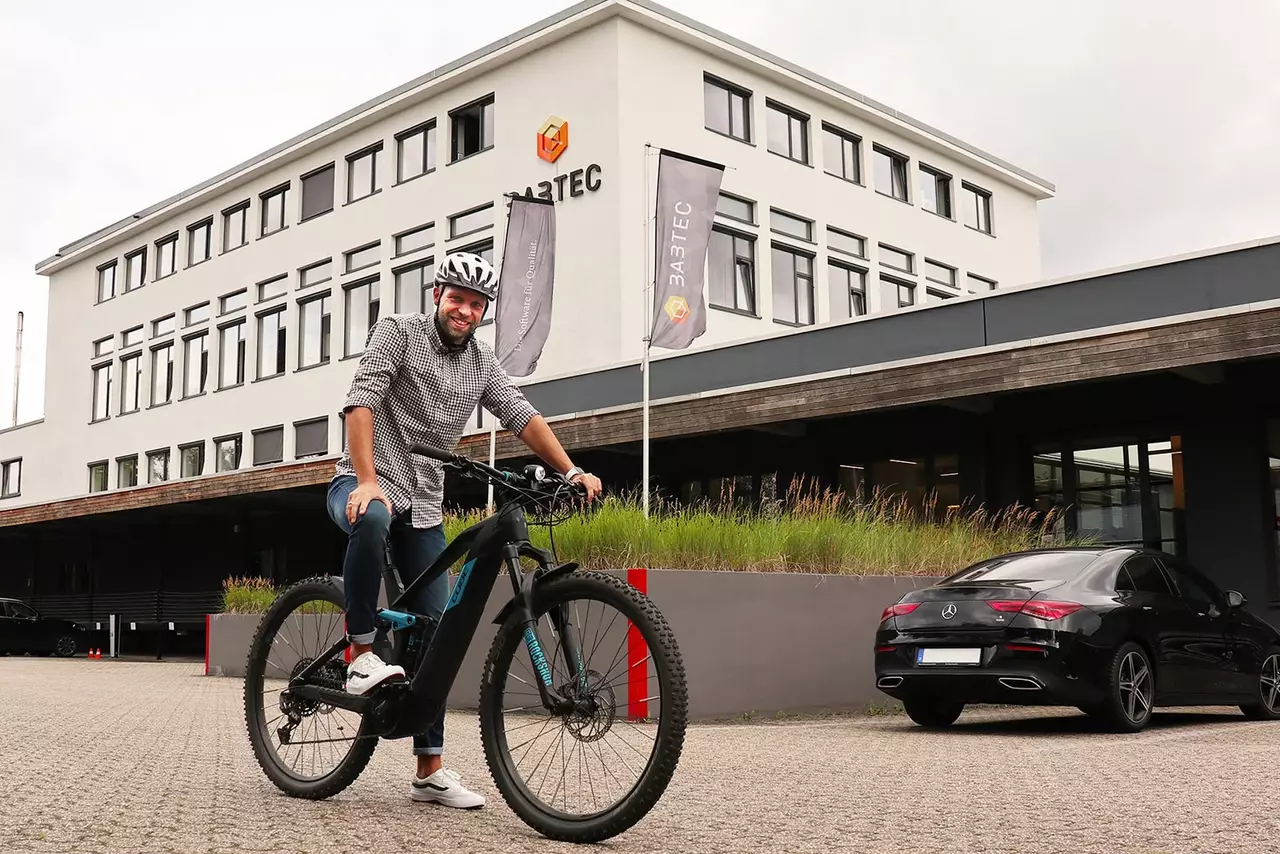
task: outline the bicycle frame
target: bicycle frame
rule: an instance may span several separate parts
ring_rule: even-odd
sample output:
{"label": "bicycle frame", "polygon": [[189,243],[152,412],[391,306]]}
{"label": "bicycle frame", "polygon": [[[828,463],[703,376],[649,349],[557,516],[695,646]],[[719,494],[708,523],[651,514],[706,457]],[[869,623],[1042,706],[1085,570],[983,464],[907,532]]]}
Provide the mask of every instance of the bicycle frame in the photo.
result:
{"label": "bicycle frame", "polygon": [[[546,709],[560,715],[573,710],[575,704],[556,693],[532,611],[534,586],[540,581],[578,568],[576,562],[556,565],[554,555],[531,544],[524,507],[517,503],[459,533],[427,570],[406,587],[401,584],[389,561],[383,570],[389,596],[389,606],[376,612],[378,621],[397,631],[397,660],[405,665],[409,680],[386,685],[369,695],[358,696],[312,684],[303,684],[349,645],[344,636],[291,680],[290,693],[362,714],[373,711],[379,722],[371,735],[399,739],[425,731],[441,714],[500,572],[506,568],[515,592],[493,621],[500,626],[513,611],[523,616],[525,642],[538,675],[538,689]],[[463,564],[440,619],[424,649],[418,643],[416,663],[408,659],[432,618],[401,609],[419,586],[429,584],[465,555],[468,560]],[[562,607],[551,614],[563,648],[565,664],[572,680],[581,676],[581,648],[570,620]],[[521,556],[534,558],[539,564],[539,571],[526,573],[519,568]]]}

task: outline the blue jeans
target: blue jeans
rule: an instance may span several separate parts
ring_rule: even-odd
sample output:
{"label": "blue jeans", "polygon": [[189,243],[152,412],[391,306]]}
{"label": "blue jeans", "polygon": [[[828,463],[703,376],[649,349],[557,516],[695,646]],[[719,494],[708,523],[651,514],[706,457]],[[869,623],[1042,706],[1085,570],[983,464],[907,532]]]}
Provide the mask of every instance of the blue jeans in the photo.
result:
{"label": "blue jeans", "polygon": [[[343,568],[347,633],[354,643],[372,644],[376,636],[374,621],[382,579],[385,544],[391,539],[392,557],[406,586],[421,575],[447,547],[442,524],[424,530],[403,525],[391,530],[391,511],[380,501],[372,502],[352,526],[346,518],[346,506],[349,495],[357,487],[357,479],[347,474],[333,478],[326,498],[329,517],[349,536]],[[410,610],[440,620],[449,595],[449,576],[446,571],[428,585],[418,589],[408,604]],[[413,755],[439,755],[443,752],[444,711],[426,733],[415,735],[413,739]]]}

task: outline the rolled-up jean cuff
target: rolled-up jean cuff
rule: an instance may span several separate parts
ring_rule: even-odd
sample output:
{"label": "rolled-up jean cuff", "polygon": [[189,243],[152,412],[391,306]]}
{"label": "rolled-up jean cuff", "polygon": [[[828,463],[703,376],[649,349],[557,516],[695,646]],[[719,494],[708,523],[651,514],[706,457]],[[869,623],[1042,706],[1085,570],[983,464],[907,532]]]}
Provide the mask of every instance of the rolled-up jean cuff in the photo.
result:
{"label": "rolled-up jean cuff", "polygon": [[367,645],[371,645],[376,638],[376,631],[355,635],[349,635],[350,641],[355,644]]}
{"label": "rolled-up jean cuff", "polygon": [[411,755],[433,755],[438,756],[443,755],[444,749],[443,747],[426,747],[420,748],[414,747]]}

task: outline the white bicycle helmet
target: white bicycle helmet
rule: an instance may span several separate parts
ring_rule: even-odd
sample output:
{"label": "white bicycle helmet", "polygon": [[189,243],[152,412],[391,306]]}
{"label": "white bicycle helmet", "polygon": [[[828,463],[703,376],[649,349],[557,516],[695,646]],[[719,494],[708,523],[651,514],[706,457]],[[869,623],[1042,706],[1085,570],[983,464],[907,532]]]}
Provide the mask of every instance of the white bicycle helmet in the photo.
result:
{"label": "white bicycle helmet", "polygon": [[497,273],[491,264],[478,255],[464,252],[448,254],[437,268],[434,284],[442,288],[448,285],[460,286],[480,293],[491,301],[496,300],[499,285]]}

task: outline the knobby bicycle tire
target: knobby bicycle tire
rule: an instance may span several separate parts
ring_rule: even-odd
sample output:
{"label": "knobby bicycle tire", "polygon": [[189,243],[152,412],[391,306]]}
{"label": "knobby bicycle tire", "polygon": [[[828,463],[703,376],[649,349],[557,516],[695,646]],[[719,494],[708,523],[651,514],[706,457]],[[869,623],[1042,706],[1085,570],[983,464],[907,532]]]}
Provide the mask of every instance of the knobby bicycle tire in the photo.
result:
{"label": "knobby bicycle tire", "polygon": [[656,805],[674,774],[683,746],[687,714],[687,691],[684,666],[674,635],[657,607],[635,588],[612,576],[595,572],[575,572],[536,586],[532,615],[538,619],[552,607],[583,594],[614,606],[641,631],[652,655],[661,691],[662,718],[654,751],[636,784],[624,799],[599,814],[581,819],[565,819],[545,811],[512,773],[502,725],[503,685],[525,628],[517,614],[510,615],[495,635],[484,670],[479,701],[481,738],[493,782],[511,809],[527,824],[549,839],[578,843],[594,843],[610,838],[630,829]]}
{"label": "knobby bicycle tire", "polygon": [[344,598],[328,577],[318,576],[295,583],[280,594],[264,615],[253,638],[247,658],[244,684],[245,723],[256,760],[266,775],[277,787],[290,796],[316,800],[328,798],[342,791],[357,779],[369,762],[378,744],[379,738],[367,735],[368,719],[362,716],[360,728],[346,756],[332,772],[314,781],[298,780],[278,764],[272,746],[263,740],[271,735],[263,731],[261,722],[268,719],[268,709],[264,709],[261,687],[269,652],[264,647],[267,638],[273,636],[296,606],[319,599],[344,608]]}

